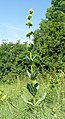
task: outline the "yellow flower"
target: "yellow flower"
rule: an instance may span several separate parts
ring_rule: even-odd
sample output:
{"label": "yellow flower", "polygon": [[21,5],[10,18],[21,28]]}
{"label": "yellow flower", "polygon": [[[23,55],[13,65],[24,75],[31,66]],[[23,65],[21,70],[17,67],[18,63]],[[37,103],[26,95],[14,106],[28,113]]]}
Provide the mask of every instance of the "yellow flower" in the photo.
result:
{"label": "yellow flower", "polygon": [[30,26],[28,27],[32,26],[32,23],[29,19],[26,23],[26,25]]}
{"label": "yellow flower", "polygon": [[29,12],[31,15],[33,13],[33,9],[29,9],[28,13]]}
{"label": "yellow flower", "polygon": [[28,14],[27,18],[30,20],[32,18],[32,14]]}
{"label": "yellow flower", "polygon": [[34,32],[30,31],[25,35],[28,37],[30,37],[33,33]]}

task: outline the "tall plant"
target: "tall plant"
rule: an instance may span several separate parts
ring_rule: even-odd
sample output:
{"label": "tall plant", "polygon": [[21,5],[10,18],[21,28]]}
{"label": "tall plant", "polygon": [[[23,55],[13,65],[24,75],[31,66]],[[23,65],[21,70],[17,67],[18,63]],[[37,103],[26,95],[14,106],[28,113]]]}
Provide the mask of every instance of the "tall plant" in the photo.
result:
{"label": "tall plant", "polygon": [[33,56],[33,51],[32,50],[34,46],[34,44],[32,40],[31,39],[32,34],[33,36],[33,32],[31,30],[31,26],[33,25],[31,20],[33,13],[33,9],[31,9],[27,12],[29,13],[27,17],[28,22],[27,20],[26,24],[28,27],[28,31],[26,35],[28,38],[27,44],[27,48],[29,53],[30,54],[26,56],[27,60],[29,65],[26,66],[27,73],[30,80],[30,83],[27,83],[27,89],[32,96],[33,98],[33,103],[28,101],[22,96],[21,96],[24,101],[25,102],[29,104],[30,104],[35,107],[40,104],[41,101],[45,99],[46,95],[46,91],[44,94],[42,97],[43,98],[40,98],[37,102],[36,99],[36,95],[38,91],[39,85],[39,84],[36,79],[37,75],[37,71],[38,72],[36,68],[35,69],[35,65],[34,61],[36,57],[36,56],[37,55]]}
{"label": "tall plant", "polygon": [[33,105],[35,106],[36,105],[36,101],[35,97],[39,86],[37,80],[36,82],[37,71],[35,71],[34,66],[34,60],[36,56],[33,56],[32,50],[34,45],[33,41],[31,40],[31,36],[33,33],[31,30],[31,26],[33,25],[31,20],[33,12],[33,9],[31,9],[28,11],[29,13],[27,17],[28,21],[27,20],[26,24],[28,27],[28,33],[25,35],[28,37],[27,48],[29,52],[29,56],[27,56],[27,58],[29,62],[29,66],[27,68],[27,73],[31,81],[31,83],[27,83],[27,88],[29,92],[29,94],[30,92],[33,97]]}

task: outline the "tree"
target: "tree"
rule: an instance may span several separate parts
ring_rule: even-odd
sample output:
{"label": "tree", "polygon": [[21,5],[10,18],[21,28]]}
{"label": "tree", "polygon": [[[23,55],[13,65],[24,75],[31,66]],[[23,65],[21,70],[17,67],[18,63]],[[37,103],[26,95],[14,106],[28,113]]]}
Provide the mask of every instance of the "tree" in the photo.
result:
{"label": "tree", "polygon": [[12,43],[3,43],[0,47],[0,80],[6,81],[10,82],[18,78],[17,77],[17,76],[20,77],[21,80],[21,76],[25,74],[23,73],[27,73],[25,71],[25,65],[27,62],[25,57],[26,53],[27,55],[26,44],[21,44],[18,42],[14,44]]}
{"label": "tree", "polygon": [[34,51],[37,52],[38,56],[38,59],[36,60],[36,64],[40,69],[41,73],[43,69],[49,70],[49,71],[53,70],[51,71],[55,70],[58,71],[58,69],[62,69],[64,72],[65,68],[65,1],[63,0],[52,0],[51,5],[51,7],[47,9],[46,18],[45,20],[42,19],[40,23],[39,29],[37,29],[34,33],[34,39],[33,39],[35,44]]}

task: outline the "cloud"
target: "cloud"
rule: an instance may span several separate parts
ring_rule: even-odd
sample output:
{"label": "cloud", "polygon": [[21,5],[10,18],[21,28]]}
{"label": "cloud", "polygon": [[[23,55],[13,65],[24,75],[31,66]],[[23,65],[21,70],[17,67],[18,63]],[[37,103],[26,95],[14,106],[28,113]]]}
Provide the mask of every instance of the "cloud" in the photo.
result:
{"label": "cloud", "polygon": [[0,41],[0,46],[2,43],[2,41]]}
{"label": "cloud", "polygon": [[[11,25],[8,23],[4,22],[0,22],[0,25],[2,29],[1,28],[0,37],[0,45],[2,42],[1,43],[2,39],[8,39],[9,42],[16,42],[18,40],[22,41],[20,42],[25,42],[26,40],[26,36],[25,38],[26,31],[20,27],[15,26]],[[5,29],[4,30],[4,28],[5,28]]]}
{"label": "cloud", "polygon": [[16,30],[25,32],[25,30],[19,27],[13,26],[8,23],[2,22],[0,22],[0,26],[1,25],[11,30]]}

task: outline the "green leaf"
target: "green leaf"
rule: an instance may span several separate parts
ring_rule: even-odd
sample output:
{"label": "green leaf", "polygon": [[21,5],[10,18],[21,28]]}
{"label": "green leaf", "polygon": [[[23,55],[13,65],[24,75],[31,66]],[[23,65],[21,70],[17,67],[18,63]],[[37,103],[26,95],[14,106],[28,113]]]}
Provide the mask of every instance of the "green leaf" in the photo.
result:
{"label": "green leaf", "polygon": [[36,54],[33,58],[29,58],[27,55],[26,57],[28,60],[28,62],[30,66],[34,64],[34,61],[36,57]]}
{"label": "green leaf", "polygon": [[30,73],[27,69],[27,73],[29,77],[31,80],[35,80],[35,79],[37,75],[37,71],[32,73]]}
{"label": "green leaf", "polygon": [[39,99],[36,103],[36,105],[39,105],[45,98],[47,93],[45,91],[43,97]]}
{"label": "green leaf", "polygon": [[33,103],[27,100],[26,97],[25,97],[21,95],[21,97],[25,103],[26,103],[33,106]]}
{"label": "green leaf", "polygon": [[36,93],[37,93],[37,89],[38,83],[34,84],[34,87],[32,83],[30,85],[28,82],[27,87],[28,91],[35,97]]}

